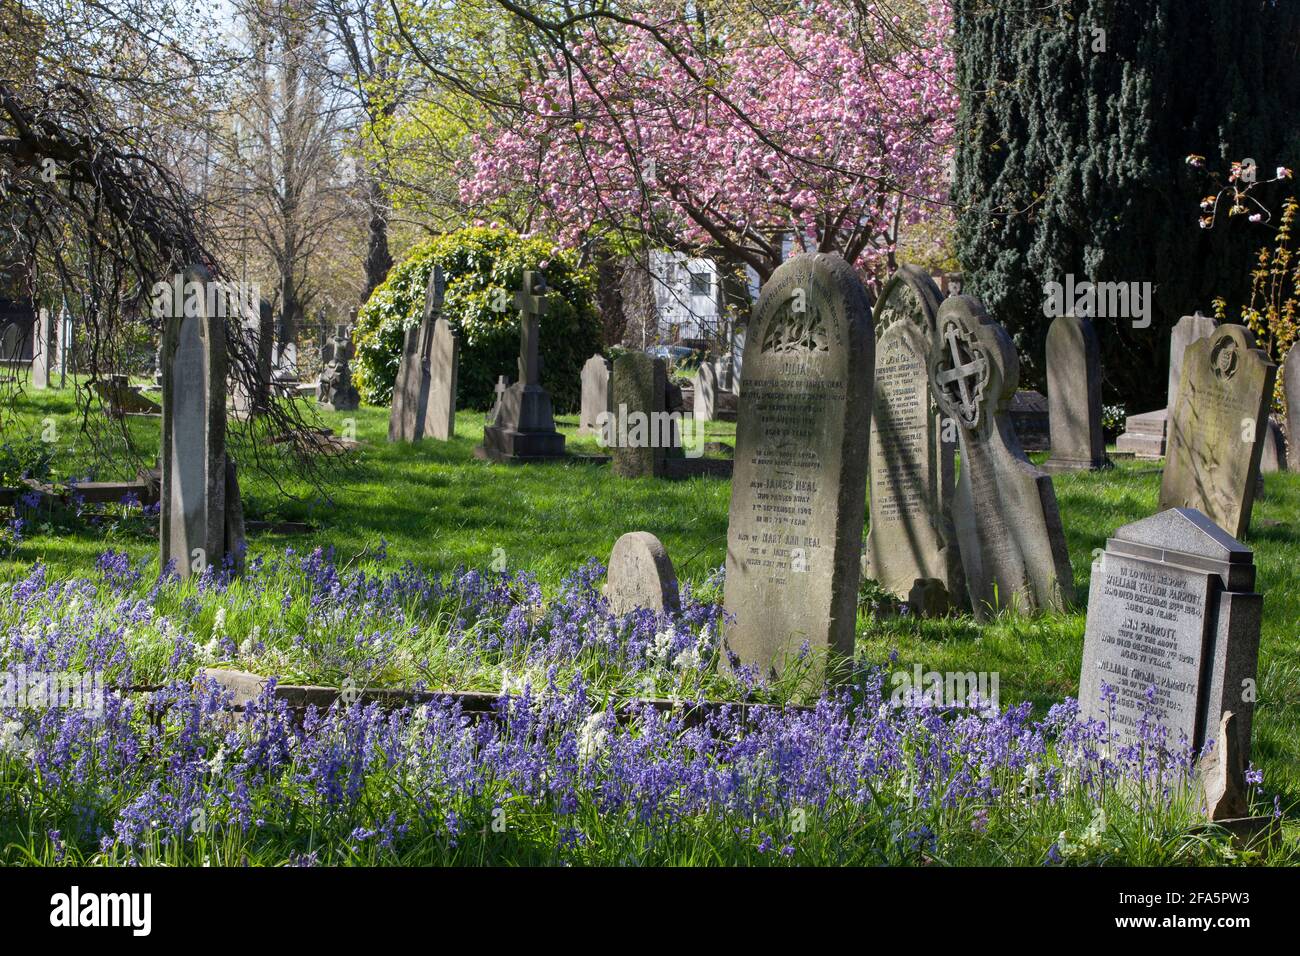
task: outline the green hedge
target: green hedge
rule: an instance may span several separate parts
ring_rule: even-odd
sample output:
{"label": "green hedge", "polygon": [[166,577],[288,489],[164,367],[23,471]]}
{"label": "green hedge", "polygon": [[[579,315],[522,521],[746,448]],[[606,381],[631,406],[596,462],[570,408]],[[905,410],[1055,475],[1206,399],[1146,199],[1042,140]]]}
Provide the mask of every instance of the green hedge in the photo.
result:
{"label": "green hedge", "polygon": [[364,402],[374,405],[390,404],[406,329],[420,324],[428,278],[435,263],[441,264],[447,281],[443,313],[460,335],[458,406],[487,409],[492,405],[497,376],[518,379],[519,321],[513,298],[526,268],[543,270],[550,290],[548,311],[541,323],[542,380],[558,412],[575,410],[579,406],[581,366],[601,345],[601,324],[594,305],[594,274],[578,265],[577,254],[540,239],[526,239],[513,232],[484,228],[468,228],[419,243],[374,292],[359,313],[355,338],[354,381]]}

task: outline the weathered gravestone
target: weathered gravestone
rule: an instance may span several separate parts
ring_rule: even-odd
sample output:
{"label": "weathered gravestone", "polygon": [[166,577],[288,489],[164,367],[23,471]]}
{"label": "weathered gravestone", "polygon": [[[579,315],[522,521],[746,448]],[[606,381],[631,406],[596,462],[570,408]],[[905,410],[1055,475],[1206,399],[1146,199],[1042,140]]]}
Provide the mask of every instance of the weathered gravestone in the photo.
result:
{"label": "weathered gravestone", "polygon": [[874,366],[874,340],[869,296],[853,268],[835,254],[800,254],[786,261],[764,285],[748,328],[743,365],[726,560],[725,607],[734,620],[727,628],[726,644],[742,665],[755,665],[760,672],[780,671],[807,644],[819,666],[826,651],[847,657],[852,654],[866,501],[866,462]]}
{"label": "weathered gravestone", "polygon": [[[318,385],[317,401],[321,406],[334,411],[345,411],[356,410],[359,406],[359,395],[353,383],[350,366],[351,350],[349,326],[339,325],[331,342],[333,349],[331,362],[321,373]],[[355,323],[355,312],[352,317]]]}
{"label": "weathered gravestone", "polygon": [[1164,457],[1167,451],[1168,424],[1177,401],[1182,366],[1186,350],[1192,343],[1211,336],[1218,326],[1217,320],[1198,313],[1182,317],[1171,332],[1170,345],[1170,369],[1167,387],[1167,403],[1166,408],[1126,417],[1125,431],[1117,440],[1117,451],[1135,454],[1136,458],[1152,460]]}
{"label": "weathered gravestone", "polygon": [[674,569],[666,550],[656,536],[647,532],[631,532],[620,537],[615,544],[609,561],[605,594],[613,614],[621,616],[639,608],[649,609],[659,614],[679,612],[680,608],[678,584]]}
{"label": "weathered gravestone", "polygon": [[597,431],[599,416],[612,410],[611,361],[598,353],[586,361],[581,372],[581,411],[579,429],[579,434],[589,434]]}
{"label": "weathered gravestone", "polygon": [[107,409],[110,416],[116,418],[128,416],[156,416],[161,414],[160,406],[144,396],[139,387],[130,384],[128,377],[124,375],[108,375],[106,379],[92,383],[93,389]]}
{"label": "weathered gravestone", "polygon": [[547,312],[547,287],[542,272],[524,271],[522,286],[516,293],[515,300],[520,313],[521,339],[519,366],[521,380],[511,385],[501,397],[493,423],[485,428],[481,455],[492,460],[502,462],[525,462],[563,457],[565,438],[555,428],[550,395],[540,384],[541,362],[539,352],[541,319]]}
{"label": "weathered gravestone", "polygon": [[597,416],[601,445],[611,451],[613,473],[620,477],[664,477],[668,459],[683,457],[677,414],[669,412],[666,361],[641,352],[632,352],[618,355],[613,362],[611,377],[611,411]]}
{"label": "weathered gravestone", "polygon": [[37,314],[31,371],[31,384],[34,389],[44,390],[49,388],[52,349],[51,344],[51,319],[48,309],[40,308]]}
{"label": "weathered gravestone", "polygon": [[1285,400],[1286,443],[1290,470],[1300,472],[1300,342],[1291,346],[1285,359],[1283,368]]}
{"label": "weathered gravestone", "polygon": [[1267,420],[1267,426],[1263,441],[1263,449],[1261,454],[1260,473],[1265,474],[1288,470],[1287,465],[1287,449],[1283,427],[1271,417]]}
{"label": "weathered gravestone", "polygon": [[1035,452],[1048,451],[1051,446],[1048,399],[1037,390],[1016,390],[1008,405],[1007,414],[1023,450]]}
{"label": "weathered gravestone", "polygon": [[1213,335],[1219,326],[1219,322],[1212,317],[1206,317],[1198,311],[1194,315],[1181,317],[1171,332],[1170,351],[1170,368],[1167,383],[1167,411],[1172,418],[1179,396],[1181,384],[1181,375],[1187,349],[1195,343]]}
{"label": "weathered gravestone", "polygon": [[1046,344],[1051,458],[1041,467],[1048,473],[1083,470],[1098,470],[1109,466],[1103,442],[1100,349],[1097,334],[1090,319],[1069,315],[1056,317],[1049,328]]}
{"label": "weathered gravestone", "polygon": [[407,330],[392,402],[389,433],[389,441],[414,441],[427,437],[448,441],[454,434],[459,352],[459,339],[442,313],[445,283],[441,266],[434,265],[426,291],[424,311],[420,325]]}
{"label": "weathered gravestone", "polygon": [[228,559],[238,567],[244,551],[243,517],[234,465],[225,454],[227,361],[224,322],[220,314],[207,315],[205,288],[211,277],[203,267],[191,266],[185,274],[185,290],[198,289],[197,295],[177,293],[164,320],[163,354],[164,362],[160,505],[160,564],[185,578],[210,566],[221,567]]}
{"label": "weathered gravestone", "polygon": [[[1249,750],[1263,596],[1253,592],[1256,577],[1252,552],[1195,509],[1175,508],[1117,529],[1093,566],[1079,694],[1082,715],[1106,721],[1119,747],[1139,742],[1139,719],[1152,707],[1147,696],[1152,687],[1158,722],[1169,730],[1168,745],[1177,749],[1182,734],[1198,752],[1208,736],[1213,740],[1225,710],[1237,714],[1239,748],[1248,756]],[[1103,683],[1113,689],[1103,695]]]}
{"label": "weathered gravestone", "polygon": [[926,610],[939,612],[966,604],[965,583],[950,509],[954,485],[955,433],[947,441],[928,380],[928,365],[936,334],[935,319],[943,297],[927,272],[906,264],[886,284],[874,310],[875,342],[874,392],[870,436],[870,517],[863,572],[897,597],[910,603],[918,586],[929,595]]}
{"label": "weathered gravestone", "polygon": [[252,365],[252,369],[246,369],[242,375],[236,372],[232,398],[232,408],[235,415],[240,419],[265,412],[269,408],[274,358],[274,311],[270,302],[259,298],[256,313],[252,312],[251,303],[247,303],[244,327],[245,339]]}
{"label": "weathered gravestone", "polygon": [[702,362],[694,378],[691,393],[692,419],[701,423],[708,421],[736,421],[737,396],[731,384],[734,380],[729,370],[730,363],[724,360]]}
{"label": "weathered gravestone", "polygon": [[961,444],[961,465],[953,512],[970,601],[977,618],[985,617],[991,608],[1010,607],[1026,612],[1063,607],[1073,600],[1072,572],[1051,477],[1033,466],[1025,456],[1006,410],[1019,377],[1019,361],[1008,333],[987,315],[981,301],[967,296],[949,296],[937,316],[939,342],[930,362],[930,382],[942,413],[956,425]]}
{"label": "weathered gravestone", "polygon": [[717,413],[717,394],[719,390],[718,373],[712,362],[705,360],[700,365],[694,378],[693,403],[693,418],[699,422],[713,421]]}
{"label": "weathered gravestone", "polygon": [[1161,508],[1194,507],[1235,537],[1242,538],[1248,532],[1277,368],[1263,351],[1256,348],[1253,335],[1242,325],[1223,325],[1210,337],[1196,342],[1185,351],[1181,389],[1169,421],[1168,450],[1159,499]]}

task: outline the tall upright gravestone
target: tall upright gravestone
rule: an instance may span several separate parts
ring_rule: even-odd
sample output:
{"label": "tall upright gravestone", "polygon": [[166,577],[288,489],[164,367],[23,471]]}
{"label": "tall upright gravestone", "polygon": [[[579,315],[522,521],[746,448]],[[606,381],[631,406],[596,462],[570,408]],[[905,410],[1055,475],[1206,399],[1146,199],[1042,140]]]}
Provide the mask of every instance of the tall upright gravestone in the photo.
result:
{"label": "tall upright gravestone", "polygon": [[675,415],[669,413],[667,370],[665,361],[642,352],[628,352],[615,357],[611,374],[612,412],[597,416],[601,445],[611,451],[613,473],[620,478],[663,477],[668,459],[684,457],[681,439]]}
{"label": "tall upright gravestone", "polygon": [[1206,739],[1217,736],[1225,711],[1236,713],[1239,752],[1249,754],[1263,598],[1254,592],[1255,572],[1252,552],[1195,509],[1174,508],[1116,530],[1093,566],[1078,700],[1083,716],[1105,721],[1116,745],[1127,746],[1140,742],[1139,723],[1148,711],[1169,733],[1168,744],[1177,749],[1181,734],[1199,752]]}
{"label": "tall upright gravestone", "polygon": [[992,608],[1011,607],[1023,612],[1062,607],[1073,600],[1073,579],[1057,502],[1050,476],[1034,467],[1025,456],[1006,410],[1019,378],[1018,356],[1007,332],[988,316],[980,300],[959,295],[946,298],[937,316],[939,341],[930,363],[930,379],[940,410],[956,424],[961,444],[961,467],[953,510],[969,597],[976,618],[985,617]]}
{"label": "tall upright gravestone", "polygon": [[51,321],[48,308],[38,308],[34,331],[34,340],[31,370],[31,384],[34,389],[44,390],[49,388],[51,363]]}
{"label": "tall upright gravestone", "polygon": [[493,422],[485,428],[480,454],[489,459],[501,462],[537,461],[563,457],[565,438],[555,427],[550,395],[541,384],[540,334],[542,317],[547,313],[547,287],[543,273],[528,270],[523,273],[522,287],[516,292],[515,301],[520,314],[521,336],[519,364],[520,380],[509,387],[500,398]]}
{"label": "tall upright gravestone", "polygon": [[225,452],[227,348],[223,315],[208,314],[206,289],[212,277],[204,267],[192,265],[174,288],[169,314],[163,316],[163,401],[161,459],[160,540],[160,563],[185,578],[210,566],[222,567],[228,558],[238,566],[244,551],[243,517],[234,465]]}
{"label": "tall upright gravestone", "polygon": [[1241,325],[1223,325],[1210,337],[1195,342],[1185,352],[1179,396],[1169,420],[1169,444],[1159,500],[1161,509],[1187,507],[1199,510],[1235,538],[1244,538],[1249,527],[1277,368],[1257,346],[1251,332]]}
{"label": "tall upright gravestone", "polygon": [[1109,466],[1103,442],[1100,349],[1097,334],[1090,319],[1063,314],[1053,320],[1048,332],[1046,346],[1051,457],[1041,467],[1048,473],[1083,470],[1098,470]]}
{"label": "tall upright gravestone", "polygon": [[897,597],[929,610],[966,605],[965,583],[951,510],[954,484],[955,433],[946,438],[928,379],[928,365],[936,334],[936,318],[943,296],[926,271],[904,264],[885,286],[874,310],[875,346],[874,390],[870,434],[870,516],[864,572]]}
{"label": "tall upright gravestone", "polygon": [[424,311],[420,325],[407,330],[390,412],[389,441],[415,441],[426,437],[447,440],[454,435],[459,348],[459,341],[442,312],[445,289],[444,275],[440,266],[434,265],[426,290]]}
{"label": "tall upright gravestone", "polygon": [[725,607],[735,620],[726,630],[726,645],[742,664],[755,666],[763,673],[780,670],[807,645],[815,655],[852,655],[866,498],[866,462],[874,344],[869,296],[854,270],[837,255],[802,253],[785,262],[765,284],[748,328],[742,372],[726,560]]}

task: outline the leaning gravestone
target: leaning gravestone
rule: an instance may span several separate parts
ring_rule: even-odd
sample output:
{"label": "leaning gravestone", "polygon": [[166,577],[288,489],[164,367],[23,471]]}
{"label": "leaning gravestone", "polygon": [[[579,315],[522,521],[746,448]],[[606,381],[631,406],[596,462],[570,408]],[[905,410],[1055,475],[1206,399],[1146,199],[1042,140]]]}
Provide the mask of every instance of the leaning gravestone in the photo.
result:
{"label": "leaning gravestone", "polygon": [[581,372],[581,411],[579,427],[579,434],[589,434],[597,431],[599,415],[611,411],[611,361],[598,353],[586,361]]}
{"label": "leaning gravestone", "polygon": [[613,473],[622,478],[665,477],[666,463],[670,458],[680,458],[684,455],[676,415],[669,413],[666,362],[641,351],[621,354],[614,360],[611,376],[611,404],[613,411],[597,416],[600,444],[611,451]]}
{"label": "leaning gravestone", "polygon": [[1098,470],[1108,466],[1102,432],[1102,408],[1100,350],[1097,334],[1090,319],[1064,314],[1054,319],[1049,329],[1046,343],[1051,457],[1041,467],[1048,473],[1084,470]]}
{"label": "leaning gravestone", "polygon": [[227,360],[224,321],[220,315],[207,315],[205,290],[212,277],[202,266],[192,266],[185,272],[184,291],[174,294],[169,314],[164,315],[163,355],[164,363],[160,504],[160,564],[185,578],[210,566],[221,567],[228,557],[238,564],[243,554],[243,522],[234,467],[225,454]]}
{"label": "leaning gravestone", "polygon": [[1263,351],[1256,348],[1254,336],[1242,325],[1223,325],[1210,337],[1196,342],[1185,351],[1180,392],[1169,421],[1169,444],[1159,500],[1161,509],[1188,507],[1197,509],[1234,537],[1241,539],[1248,532],[1277,368]]}
{"label": "leaning gravestone", "polygon": [[1051,476],[1035,468],[1024,454],[1006,410],[1020,375],[1018,357],[1008,333],[988,316],[980,300],[958,294],[945,300],[937,316],[939,342],[930,362],[930,382],[942,413],[956,425],[961,443],[961,467],[953,511],[969,596],[976,618],[984,618],[992,608],[1012,607],[1024,612],[1063,607],[1073,600],[1072,573]]}
{"label": "leaning gravestone", "polygon": [[426,291],[424,311],[420,325],[407,330],[397,379],[394,389],[389,432],[389,441],[414,441],[427,437],[448,441],[454,434],[459,352],[459,339],[442,313],[445,283],[441,266],[434,265]]}
{"label": "leaning gravestone", "polygon": [[1286,440],[1289,468],[1293,471],[1300,471],[1300,343],[1292,345],[1284,361],[1283,371],[1286,412]]}
{"label": "leaning gravestone", "polygon": [[621,536],[615,544],[610,557],[605,592],[613,615],[622,616],[639,608],[647,608],[659,614],[680,612],[678,584],[673,566],[665,548],[656,536],[647,532],[631,532]]}
{"label": "leaning gravestone", "polygon": [[51,321],[48,309],[40,308],[37,314],[31,371],[31,384],[34,389],[43,390],[49,388],[51,360]]}
{"label": "leaning gravestone", "polygon": [[[1093,566],[1079,694],[1082,715],[1106,721],[1119,747],[1139,743],[1138,724],[1149,705],[1146,696],[1153,686],[1158,723],[1168,729],[1170,746],[1178,747],[1181,734],[1199,752],[1207,737],[1214,738],[1225,710],[1236,713],[1241,753],[1249,754],[1263,596],[1253,592],[1256,577],[1252,552],[1195,509],[1174,508],[1118,529]],[[1112,687],[1113,701],[1105,700],[1102,684]]]}
{"label": "leaning gravestone", "polygon": [[564,437],[555,427],[550,395],[541,384],[540,338],[541,320],[547,311],[547,287],[542,272],[524,271],[522,286],[516,293],[515,300],[520,313],[521,341],[519,361],[520,381],[510,386],[501,397],[493,423],[485,428],[483,443],[479,451],[480,456],[499,462],[526,462],[564,457]]}
{"label": "leaning gravestone", "polygon": [[874,351],[870,298],[853,268],[835,254],[800,254],[786,261],[765,284],[748,327],[742,373],[726,562],[725,607],[733,619],[726,632],[726,643],[742,665],[755,665],[762,674],[780,670],[807,644],[819,666],[826,651],[848,658],[853,652],[866,492],[866,465]]}
{"label": "leaning gravestone", "polygon": [[939,612],[966,604],[965,585],[951,512],[954,478],[954,440],[944,441],[942,422],[928,382],[928,364],[935,336],[935,318],[943,298],[928,272],[906,264],[887,282],[874,311],[875,343],[874,393],[870,434],[870,517],[863,572],[901,600],[912,601],[917,586],[929,594],[926,610]]}

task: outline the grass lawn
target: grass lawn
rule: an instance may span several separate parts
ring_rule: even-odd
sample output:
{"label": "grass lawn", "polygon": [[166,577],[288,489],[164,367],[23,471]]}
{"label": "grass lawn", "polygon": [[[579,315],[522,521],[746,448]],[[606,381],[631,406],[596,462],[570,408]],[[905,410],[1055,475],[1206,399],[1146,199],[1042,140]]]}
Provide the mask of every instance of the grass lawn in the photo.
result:
{"label": "grass lawn", "polygon": [[[390,563],[408,560],[425,569],[445,572],[460,566],[485,568],[503,558],[508,569],[532,571],[545,591],[554,592],[565,575],[594,557],[604,562],[619,534],[648,529],[663,540],[681,578],[701,585],[724,560],[730,482],[707,477],[678,482],[615,479],[607,466],[577,461],[514,468],[476,461],[471,452],[482,436],[482,412],[460,412],[454,441],[391,446],[386,440],[388,409],[365,408],[353,413],[321,413],[322,423],[342,433],[354,419],[356,437],[367,445],[353,460],[339,468],[325,492],[283,474],[277,480],[244,466],[240,471],[248,518],[308,521],[315,529],[308,535],[253,535],[249,545],[252,555],[335,548],[339,566],[372,555],[384,541]],[[1077,690],[1092,556],[1115,528],[1154,513],[1161,471],[1151,464],[1126,461],[1110,472],[1055,475],[1054,483],[1068,539],[1079,605],[1073,613],[1028,619],[1006,615],[980,627],[969,616],[931,622],[860,615],[857,652],[866,660],[900,670],[919,663],[925,670],[997,672],[1002,706],[1029,700],[1039,715]],[[1257,589],[1265,595],[1253,757],[1264,771],[1267,794],[1279,796],[1292,836],[1300,815],[1300,475],[1272,474],[1255,506],[1251,538],[1258,570]],[[17,580],[37,561],[47,564],[52,576],[93,575],[96,557],[108,546],[140,558],[156,556],[156,544],[137,531],[38,529],[0,564],[0,582]],[[85,474],[86,442],[79,434],[70,391],[24,395],[16,419],[6,422],[3,442],[38,433],[53,420],[56,434],[54,467],[59,478]],[[595,440],[576,436],[576,416],[562,416],[559,423],[574,453],[598,454]],[[156,448],[159,421],[136,419],[129,426],[144,448]],[[734,444],[734,425],[712,422],[706,439]],[[125,477],[131,470],[124,459],[93,478]]]}

